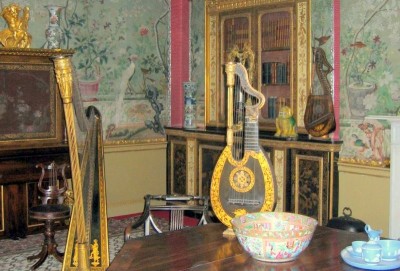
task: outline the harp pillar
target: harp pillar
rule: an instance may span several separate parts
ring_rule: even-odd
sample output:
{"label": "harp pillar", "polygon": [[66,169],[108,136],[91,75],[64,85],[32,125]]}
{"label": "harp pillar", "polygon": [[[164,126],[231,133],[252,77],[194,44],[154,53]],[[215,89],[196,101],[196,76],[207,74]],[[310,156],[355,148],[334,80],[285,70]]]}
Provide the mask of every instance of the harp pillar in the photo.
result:
{"label": "harp pillar", "polygon": [[74,123],[74,114],[72,100],[72,66],[69,57],[62,57],[54,58],[56,77],[62,99],[64,106],[64,112],[66,120],[67,134],[69,145],[73,186],[74,198],[73,216],[77,222],[77,229],[78,263],[78,270],[90,270],[88,254],[88,245],[86,241],[86,234],[84,222],[85,220],[84,215],[82,193],[82,182],[81,178],[78,151],[77,152],[76,132]]}

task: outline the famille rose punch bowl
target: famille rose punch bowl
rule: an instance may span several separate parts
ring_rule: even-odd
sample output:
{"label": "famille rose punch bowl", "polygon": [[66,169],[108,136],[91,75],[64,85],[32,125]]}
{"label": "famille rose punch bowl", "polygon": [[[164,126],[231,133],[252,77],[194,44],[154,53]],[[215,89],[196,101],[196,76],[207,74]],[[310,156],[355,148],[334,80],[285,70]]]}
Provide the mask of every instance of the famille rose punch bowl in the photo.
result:
{"label": "famille rose punch bowl", "polygon": [[294,260],[300,253],[306,249],[310,242],[318,222],[313,218],[298,214],[283,212],[259,212],[257,213],[250,213],[231,219],[232,227],[239,242],[245,250],[255,259],[268,262],[285,262]]}

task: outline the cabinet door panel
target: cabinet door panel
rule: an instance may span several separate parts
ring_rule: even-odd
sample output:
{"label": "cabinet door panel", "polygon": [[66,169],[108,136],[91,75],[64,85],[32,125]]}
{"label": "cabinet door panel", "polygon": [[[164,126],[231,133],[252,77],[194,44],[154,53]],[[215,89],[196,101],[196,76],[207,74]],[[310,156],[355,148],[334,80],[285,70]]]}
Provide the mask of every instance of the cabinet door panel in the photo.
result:
{"label": "cabinet door panel", "polygon": [[10,184],[3,187],[5,188],[4,195],[4,221],[8,224],[5,228],[5,235],[13,239],[25,238],[27,233],[27,225],[26,221],[27,215],[27,207],[25,199],[27,197],[26,193],[25,186],[20,184]]}
{"label": "cabinet door panel", "polygon": [[276,204],[275,211],[286,211],[287,206],[286,197],[286,186],[287,168],[288,170],[287,163],[287,149],[275,148],[268,146],[262,145],[263,148],[267,156],[270,160],[272,164],[276,182],[276,190],[277,200]]}
{"label": "cabinet door panel", "polygon": [[210,195],[210,189],[212,177],[214,169],[219,157],[223,150],[224,146],[220,145],[204,144],[199,144],[199,189],[200,195]]}
{"label": "cabinet door panel", "polygon": [[167,193],[176,194],[186,194],[187,190],[186,176],[187,174],[186,147],[186,143],[183,141],[171,141],[170,146],[170,165],[169,163],[170,170],[170,186]]}
{"label": "cabinet door panel", "polygon": [[292,170],[291,191],[292,200],[291,205],[291,211],[309,216],[317,219],[320,225],[325,225],[329,218],[329,201],[331,192],[329,188],[330,181],[329,172],[329,163],[327,153],[315,152],[316,151],[293,150],[291,166]]}

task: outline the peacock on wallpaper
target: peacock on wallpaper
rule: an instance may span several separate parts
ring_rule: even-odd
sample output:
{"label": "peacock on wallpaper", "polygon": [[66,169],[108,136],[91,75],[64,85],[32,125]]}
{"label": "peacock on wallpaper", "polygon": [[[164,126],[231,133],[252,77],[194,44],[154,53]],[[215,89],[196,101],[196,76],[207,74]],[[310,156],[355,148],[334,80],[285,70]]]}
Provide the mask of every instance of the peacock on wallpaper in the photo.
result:
{"label": "peacock on wallpaper", "polygon": [[[60,24],[66,35],[61,48],[76,49],[72,61],[76,71],[85,108],[93,103],[100,110],[103,120],[104,137],[107,143],[141,140],[156,140],[164,137],[164,125],[168,124],[169,120],[169,88],[170,0],[51,0],[40,1],[34,0],[0,0],[1,9],[11,3],[16,3],[23,7],[29,6],[31,14],[29,25],[29,31],[33,37],[31,48],[47,48],[45,30],[49,24],[49,12],[46,5],[58,5],[62,7]],[[6,24],[1,17],[0,22],[0,29],[6,28]]]}

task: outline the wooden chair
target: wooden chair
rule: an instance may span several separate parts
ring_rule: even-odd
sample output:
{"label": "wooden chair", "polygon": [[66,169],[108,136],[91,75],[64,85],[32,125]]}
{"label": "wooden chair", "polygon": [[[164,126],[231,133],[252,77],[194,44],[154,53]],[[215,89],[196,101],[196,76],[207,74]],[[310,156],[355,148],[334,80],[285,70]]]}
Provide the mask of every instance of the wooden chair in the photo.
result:
{"label": "wooden chair", "polygon": [[[153,211],[167,211],[169,214],[169,230],[172,231],[181,229],[185,227],[184,222],[184,213],[191,212],[191,214],[200,214],[201,216],[196,226],[208,224],[211,220],[208,214],[209,208],[209,196],[177,195],[146,195],[144,198],[145,200],[143,213],[137,221],[125,228],[124,239],[126,241],[132,237],[132,231],[144,224],[144,233],[147,237],[150,233],[150,226],[158,233],[162,232],[161,227],[156,222],[152,214]],[[154,205],[150,204],[152,200],[163,201],[165,204]]]}
{"label": "wooden chair", "polygon": [[[28,260],[39,259],[31,268],[31,270],[35,270],[37,268],[44,262],[48,255],[53,255],[58,261],[63,262],[63,254],[57,250],[57,244],[55,240],[55,221],[64,221],[70,217],[70,207],[64,204],[64,194],[68,188],[67,181],[65,177],[65,171],[66,163],[58,166],[54,161],[47,166],[40,164],[35,167],[42,167],[42,174],[39,181],[38,186],[39,191],[43,194],[41,197],[41,204],[34,206],[29,209],[29,216],[31,219],[35,219],[39,221],[43,221],[45,226],[44,241],[42,245],[42,249],[38,254],[28,257]],[[46,169],[50,171],[50,176],[47,180],[44,176],[45,176]],[[61,178],[58,177],[61,173]]]}

